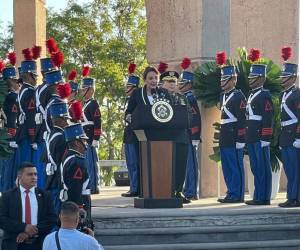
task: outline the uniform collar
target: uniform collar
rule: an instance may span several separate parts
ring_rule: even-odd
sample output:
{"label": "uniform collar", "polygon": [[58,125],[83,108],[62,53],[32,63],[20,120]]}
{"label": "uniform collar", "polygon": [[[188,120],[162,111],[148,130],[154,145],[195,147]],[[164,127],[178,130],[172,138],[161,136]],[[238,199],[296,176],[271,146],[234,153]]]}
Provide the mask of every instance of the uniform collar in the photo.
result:
{"label": "uniform collar", "polygon": [[291,86],[287,89],[282,92],[288,92],[295,89],[296,88],[295,84]]}
{"label": "uniform collar", "polygon": [[58,126],[54,125],[53,127],[59,130],[64,131],[64,129]]}
{"label": "uniform collar", "polygon": [[69,151],[73,154],[75,154],[79,156],[83,157],[83,154],[82,154],[76,150],[74,149],[69,149]]}
{"label": "uniform collar", "polygon": [[254,94],[255,93],[259,91],[263,90],[263,86],[261,86],[257,88],[251,90],[250,93]]}
{"label": "uniform collar", "polygon": [[29,83],[25,82],[23,82],[23,86],[27,87],[24,85],[28,85],[27,86],[34,89],[35,87]]}

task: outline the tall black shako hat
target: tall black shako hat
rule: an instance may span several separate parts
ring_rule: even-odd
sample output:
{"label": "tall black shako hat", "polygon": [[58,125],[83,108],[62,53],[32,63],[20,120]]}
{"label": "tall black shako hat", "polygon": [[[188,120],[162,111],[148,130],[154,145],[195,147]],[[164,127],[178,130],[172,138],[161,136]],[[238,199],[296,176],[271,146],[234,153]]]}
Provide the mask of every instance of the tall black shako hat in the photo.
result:
{"label": "tall black shako hat", "polygon": [[216,54],[216,64],[219,65],[219,66],[221,70],[221,80],[226,80],[232,77],[237,75],[235,66],[233,65],[227,65],[226,62],[226,55],[225,51],[221,51]]}

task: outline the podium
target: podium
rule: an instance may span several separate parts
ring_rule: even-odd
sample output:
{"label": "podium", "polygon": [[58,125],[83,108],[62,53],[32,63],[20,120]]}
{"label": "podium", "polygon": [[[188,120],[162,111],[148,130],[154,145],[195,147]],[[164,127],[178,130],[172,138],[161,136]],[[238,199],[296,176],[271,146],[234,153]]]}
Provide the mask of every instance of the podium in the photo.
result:
{"label": "podium", "polygon": [[131,125],[139,141],[140,161],[140,170],[141,196],[134,199],[134,208],[182,208],[182,199],[175,197],[176,154],[176,141],[182,136],[182,132],[188,127],[188,116],[187,107],[182,105],[173,106],[173,116],[171,120],[167,122],[160,122],[155,119],[152,114],[152,106],[148,105],[141,105],[136,108],[132,115],[132,123]]}

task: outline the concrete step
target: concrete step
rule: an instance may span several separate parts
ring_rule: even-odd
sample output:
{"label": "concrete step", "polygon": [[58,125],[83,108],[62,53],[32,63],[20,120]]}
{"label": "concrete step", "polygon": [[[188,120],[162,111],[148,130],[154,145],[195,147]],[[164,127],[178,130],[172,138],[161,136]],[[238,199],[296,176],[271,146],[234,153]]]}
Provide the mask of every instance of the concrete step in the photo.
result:
{"label": "concrete step", "polygon": [[269,209],[265,208],[259,210],[254,208],[245,211],[245,209],[237,210],[236,209],[224,212],[214,213],[209,212],[209,210],[201,211],[173,210],[151,211],[144,211],[140,214],[138,209],[136,213],[126,214],[119,213],[117,214],[104,214],[98,213],[93,217],[97,230],[112,229],[136,229],[159,228],[197,227],[234,226],[261,225],[299,224],[300,224],[300,216],[299,209]]}
{"label": "concrete step", "polygon": [[224,226],[202,227],[187,227],[165,228],[128,229],[112,229],[96,230],[96,238],[103,244],[108,246],[111,245],[134,245],[142,243],[145,244],[176,244],[192,242],[197,243],[225,242],[240,241],[257,241],[277,239],[278,240],[287,240],[298,239],[300,234],[300,224],[280,224],[278,225],[257,225],[235,226]]}
{"label": "concrete step", "polygon": [[300,240],[271,240],[269,241],[253,241],[233,242],[211,243],[195,243],[173,244],[157,244],[147,245],[143,244],[139,245],[128,245],[104,246],[106,250],[200,250],[204,249],[208,250],[223,249],[221,250],[230,249],[257,250],[288,250],[286,249],[293,250],[300,250]]}

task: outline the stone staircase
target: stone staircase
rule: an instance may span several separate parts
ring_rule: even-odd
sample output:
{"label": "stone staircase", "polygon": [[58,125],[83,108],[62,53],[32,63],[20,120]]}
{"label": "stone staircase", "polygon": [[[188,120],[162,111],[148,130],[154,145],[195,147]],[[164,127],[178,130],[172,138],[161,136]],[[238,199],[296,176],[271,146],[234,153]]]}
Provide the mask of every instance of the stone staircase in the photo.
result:
{"label": "stone staircase", "polygon": [[300,249],[300,209],[281,209],[276,207],[266,208],[259,207],[227,208],[223,209],[204,209],[200,210],[192,209],[168,209],[146,210],[137,209],[136,213],[104,214],[97,212],[97,216],[94,219],[96,226],[96,237],[107,250],[181,250],[206,249]]}

